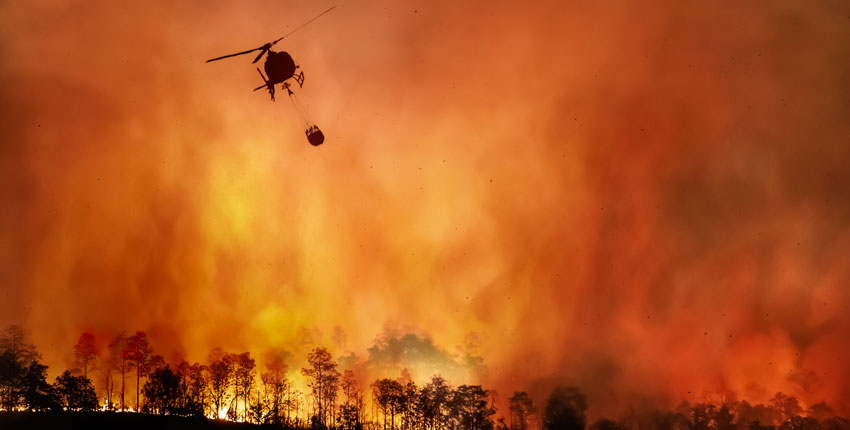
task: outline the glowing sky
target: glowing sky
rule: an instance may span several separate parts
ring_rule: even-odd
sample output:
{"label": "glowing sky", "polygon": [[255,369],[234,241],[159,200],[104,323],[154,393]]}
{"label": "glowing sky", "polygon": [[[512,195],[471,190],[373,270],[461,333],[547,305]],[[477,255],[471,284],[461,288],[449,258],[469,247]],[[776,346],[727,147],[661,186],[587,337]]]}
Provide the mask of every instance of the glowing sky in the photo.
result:
{"label": "glowing sky", "polygon": [[169,359],[203,360],[213,347],[255,353],[282,347],[299,360],[313,345],[323,345],[384,370],[398,367],[396,349],[423,352],[406,365],[426,377],[433,365],[456,382],[479,382],[505,393],[524,388],[542,394],[556,383],[575,383],[588,395],[592,413],[609,413],[631,402],[669,403],[704,400],[726,386],[743,398],[763,401],[781,389],[808,404],[824,400],[848,414],[850,405],[850,129],[850,2],[508,1],[387,1],[338,3],[334,11],[279,44],[302,66],[307,80],[298,94],[328,139],[321,148],[310,147],[288,99],[249,91],[261,83],[247,56],[205,65],[205,59],[262,45],[333,4],[310,1],[0,1],[0,323],[27,326],[54,373],[68,364],[71,345],[85,329],[105,340],[121,330],[147,330],[154,348]]}

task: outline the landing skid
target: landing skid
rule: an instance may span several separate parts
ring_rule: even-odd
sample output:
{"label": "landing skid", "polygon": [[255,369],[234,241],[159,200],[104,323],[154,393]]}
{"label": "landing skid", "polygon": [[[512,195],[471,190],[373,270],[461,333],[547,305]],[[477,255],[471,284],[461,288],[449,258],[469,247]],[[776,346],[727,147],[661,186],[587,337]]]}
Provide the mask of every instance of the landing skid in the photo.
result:
{"label": "landing skid", "polygon": [[294,74],[293,77],[295,81],[299,84],[299,87],[303,87],[303,84],[305,79],[303,71],[296,74]]}

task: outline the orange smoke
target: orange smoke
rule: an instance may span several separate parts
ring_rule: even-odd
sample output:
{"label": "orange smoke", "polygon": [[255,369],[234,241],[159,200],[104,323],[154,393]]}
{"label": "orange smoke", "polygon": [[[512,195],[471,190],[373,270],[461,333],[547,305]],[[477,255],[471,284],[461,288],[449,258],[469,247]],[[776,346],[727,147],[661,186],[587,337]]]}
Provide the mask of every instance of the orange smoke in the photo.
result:
{"label": "orange smoke", "polygon": [[[795,395],[808,405],[825,399],[840,413],[850,413],[848,285],[850,281],[849,118],[848,5],[791,2],[689,4],[657,0],[628,4],[490,2],[478,5],[428,1],[348,3],[281,43],[308,76],[300,96],[328,139],[320,149],[308,145],[288,101],[250,92],[259,79],[246,57],[205,65],[203,59],[260,45],[327,7],[313,2],[233,4],[105,1],[0,4],[0,131],[0,286],[0,322],[27,325],[54,373],[67,366],[71,346],[82,331],[93,331],[103,340],[120,330],[148,332],[155,350],[170,359],[202,360],[215,345],[232,351],[286,349],[299,361],[313,345],[325,345],[352,364],[375,360],[372,369],[413,369],[454,373],[454,382],[480,382],[505,394],[525,388],[541,396],[557,382],[577,383],[588,395],[592,414],[613,414],[627,404],[707,400],[729,388],[742,398],[764,401],[778,390]],[[424,354],[414,359],[394,352],[405,335]]]}

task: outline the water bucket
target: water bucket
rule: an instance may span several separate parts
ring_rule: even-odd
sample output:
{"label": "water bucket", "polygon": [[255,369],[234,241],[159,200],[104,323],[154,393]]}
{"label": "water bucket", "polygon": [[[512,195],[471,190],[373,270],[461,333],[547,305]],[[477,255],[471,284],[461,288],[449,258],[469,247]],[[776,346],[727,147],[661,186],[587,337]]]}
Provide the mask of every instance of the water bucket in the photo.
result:
{"label": "water bucket", "polygon": [[317,126],[313,125],[306,130],[305,133],[310,144],[314,146],[320,146],[324,141],[324,136],[321,130]]}

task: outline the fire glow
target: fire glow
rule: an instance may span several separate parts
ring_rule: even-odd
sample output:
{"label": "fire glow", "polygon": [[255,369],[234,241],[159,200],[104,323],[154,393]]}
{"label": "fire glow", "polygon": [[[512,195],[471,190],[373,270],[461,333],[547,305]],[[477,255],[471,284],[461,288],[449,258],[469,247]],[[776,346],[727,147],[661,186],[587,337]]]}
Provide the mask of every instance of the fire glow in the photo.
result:
{"label": "fire glow", "polygon": [[[683,5],[661,0],[623,5],[576,5],[559,2],[464,4],[446,1],[382,2],[340,8],[291,39],[287,49],[308,74],[303,93],[328,139],[320,149],[306,145],[288,106],[251,93],[257,72],[240,64],[207,69],[202,60],[281,32],[280,16],[255,4],[211,8],[199,3],[21,2],[0,5],[2,64],[0,175],[0,323],[27,326],[53,373],[69,367],[69,346],[85,330],[106,341],[120,331],[144,330],[167,361],[203,361],[215,346],[228,351],[288,351],[296,370],[313,347],[323,346],[369,378],[396,377],[407,367],[418,384],[439,372],[455,383],[480,383],[505,394],[524,389],[541,398],[558,383],[579,386],[587,395],[593,416],[614,415],[633,404],[672,407],[683,400],[702,401],[730,389],[739,398],[763,403],[780,390],[810,405],[826,400],[838,413],[850,414],[850,316],[850,285],[849,116],[847,6],[777,2],[741,5]],[[286,14],[311,17],[313,6],[304,3]]]}

